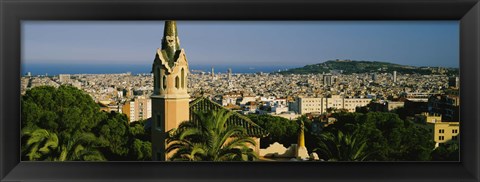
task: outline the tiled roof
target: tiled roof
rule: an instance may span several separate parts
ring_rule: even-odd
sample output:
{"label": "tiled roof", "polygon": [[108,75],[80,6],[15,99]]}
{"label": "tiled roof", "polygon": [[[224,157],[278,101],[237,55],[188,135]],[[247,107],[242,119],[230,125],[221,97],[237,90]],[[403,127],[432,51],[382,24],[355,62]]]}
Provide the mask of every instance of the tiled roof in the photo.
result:
{"label": "tiled roof", "polygon": [[256,124],[251,120],[247,117],[243,115],[226,108],[223,107],[219,104],[214,102],[207,98],[203,97],[200,97],[190,102],[190,120],[195,120],[194,116],[197,116],[193,113],[196,111],[217,110],[226,110],[229,112],[233,113],[227,121],[227,124],[232,124],[236,125],[241,126],[247,130],[247,135],[253,137],[264,137],[268,136],[268,132]]}

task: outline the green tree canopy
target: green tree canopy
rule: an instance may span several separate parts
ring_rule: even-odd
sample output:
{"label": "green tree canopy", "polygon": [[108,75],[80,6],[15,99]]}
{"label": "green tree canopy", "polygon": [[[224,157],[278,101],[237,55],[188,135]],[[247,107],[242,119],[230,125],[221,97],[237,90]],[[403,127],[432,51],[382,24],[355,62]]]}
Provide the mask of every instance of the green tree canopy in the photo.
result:
{"label": "green tree canopy", "polygon": [[432,153],[432,160],[437,161],[459,161],[460,156],[459,149],[459,145],[458,141],[451,141],[449,142],[440,144]]}
{"label": "green tree canopy", "polygon": [[269,132],[269,136],[265,138],[261,138],[261,147],[267,147],[274,142],[278,142],[288,146],[297,143],[298,133],[300,126],[297,121],[295,121],[280,117],[276,116],[251,114],[246,116],[250,117],[249,118],[261,127]]}
{"label": "green tree canopy", "polygon": [[325,133],[321,135],[321,139],[319,143],[319,147],[313,150],[320,154],[318,155],[323,159],[329,161],[363,161],[367,159],[369,155],[366,150],[366,138],[363,136],[361,136],[356,132],[352,134],[345,134],[341,131],[338,131],[336,135],[331,133]]}
{"label": "green tree canopy", "polygon": [[423,161],[431,159],[430,154],[434,147],[433,134],[424,128],[419,126],[411,121],[400,119],[398,115],[394,113],[380,112],[371,112],[367,113],[337,113],[333,114],[333,117],[337,118],[337,122],[325,128],[324,132],[336,134],[339,131],[346,133],[358,133],[358,135],[366,138],[366,153],[370,154],[367,160],[380,161]]}
{"label": "green tree canopy", "polygon": [[27,90],[26,94],[21,97],[22,139],[22,160],[52,160],[56,161],[83,160],[151,160],[150,138],[143,128],[143,122],[137,122],[129,124],[125,115],[114,113],[108,113],[101,111],[99,107],[91,97],[86,93],[74,87],[63,85],[57,88],[49,86],[43,86],[37,87]]}

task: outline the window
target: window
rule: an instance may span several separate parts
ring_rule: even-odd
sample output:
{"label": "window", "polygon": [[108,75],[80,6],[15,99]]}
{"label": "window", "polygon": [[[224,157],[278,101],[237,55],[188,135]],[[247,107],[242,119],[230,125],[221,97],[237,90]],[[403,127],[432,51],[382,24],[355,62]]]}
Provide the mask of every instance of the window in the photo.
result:
{"label": "window", "polygon": [[452,140],[457,140],[458,138],[458,136],[452,136]]}
{"label": "window", "polygon": [[175,78],[175,86],[178,90],[179,88],[179,83],[180,85],[179,81],[180,83],[179,78],[177,75]]}
{"label": "window", "polygon": [[440,129],[439,132],[440,133],[444,133],[444,129]]}
{"label": "window", "polygon": [[184,86],[185,82],[184,84],[185,77],[184,68],[182,68],[181,71],[181,84],[182,88],[186,87]]}
{"label": "window", "polygon": [[453,133],[458,133],[458,130],[457,129],[453,129],[452,132]]}
{"label": "window", "polygon": [[163,77],[163,81],[162,79],[163,83],[163,89],[165,90],[167,87],[167,79],[165,75]]}
{"label": "window", "polygon": [[439,136],[439,140],[444,140],[444,136]]}
{"label": "window", "polygon": [[158,89],[159,85],[159,76],[160,78],[159,73],[160,71],[157,67],[154,71],[154,89]]}

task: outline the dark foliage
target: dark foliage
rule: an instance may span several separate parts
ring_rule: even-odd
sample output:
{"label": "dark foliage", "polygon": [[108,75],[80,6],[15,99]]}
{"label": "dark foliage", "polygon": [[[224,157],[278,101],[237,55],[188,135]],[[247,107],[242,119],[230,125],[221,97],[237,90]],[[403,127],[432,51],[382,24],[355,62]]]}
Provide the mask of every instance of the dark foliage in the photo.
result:
{"label": "dark foliage", "polygon": [[292,121],[288,119],[276,116],[251,114],[247,116],[257,124],[261,127],[266,130],[270,133],[267,137],[261,139],[261,148],[265,148],[274,143],[274,142],[278,142],[283,144],[287,147],[293,144],[297,143],[298,135],[298,131],[300,127],[297,121]]}
{"label": "dark foliage", "polygon": [[125,115],[114,113],[101,112],[99,107],[88,94],[71,86],[61,86],[57,88],[49,86],[43,86],[30,89],[21,99],[22,133],[22,160],[56,160],[60,161],[67,160],[151,160],[151,152],[149,138],[143,128],[143,122],[129,124]]}

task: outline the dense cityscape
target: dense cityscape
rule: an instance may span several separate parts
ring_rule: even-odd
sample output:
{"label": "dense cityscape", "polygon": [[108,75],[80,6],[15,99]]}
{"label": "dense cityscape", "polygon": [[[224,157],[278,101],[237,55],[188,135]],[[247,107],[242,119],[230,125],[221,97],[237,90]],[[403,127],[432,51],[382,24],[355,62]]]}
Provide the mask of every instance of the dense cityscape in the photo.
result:
{"label": "dense cityscape", "polygon": [[[191,74],[188,83],[188,92],[191,96],[190,101],[202,96],[212,99],[222,105],[235,110],[248,111],[252,113],[257,113],[277,115],[288,114],[303,114],[307,112],[299,110],[297,99],[302,98],[341,98],[342,102],[354,101],[359,100],[358,104],[327,106],[327,108],[345,109],[350,112],[355,112],[356,107],[366,106],[372,101],[377,103],[400,102],[401,98],[405,98],[403,102],[407,100],[428,102],[429,96],[447,96],[458,101],[458,95],[452,94],[459,85],[459,78],[440,74],[425,75],[415,74],[402,75],[395,72],[390,73],[370,73],[346,75],[342,74],[310,74],[302,75],[294,74],[284,75],[276,73],[260,73],[251,74],[202,72]],[[124,73],[122,74],[63,74],[56,76],[22,76],[22,95],[28,89],[39,86],[48,85],[57,87],[63,84],[71,85],[88,93],[98,103],[103,105],[105,110],[121,113],[125,110],[121,109],[131,101],[144,99],[147,103],[153,91],[153,74],[138,74]],[[145,119],[151,116],[150,112],[144,117],[132,116],[138,119]],[[404,107],[403,103],[396,107]],[[139,110],[139,108],[132,108],[132,110]],[[363,99],[367,102],[359,102]],[[435,70],[439,68],[431,68]]]}
{"label": "dense cityscape", "polygon": [[458,68],[436,67],[419,67],[374,61],[336,60],[276,72],[240,73],[231,68],[226,72],[215,72],[215,65],[209,70],[191,70],[184,49],[180,48],[176,21],[165,21],[161,48],[157,49],[150,73],[86,74],[33,75],[29,72],[21,78],[22,132],[22,160],[73,161],[229,161],[441,161],[459,161],[460,106],[459,93],[460,81]]}
{"label": "dense cityscape", "polygon": [[[191,100],[201,96],[206,96],[222,105],[241,110],[265,113],[272,110],[271,114],[291,113],[298,114],[303,113],[294,107],[296,98],[334,98],[339,96],[343,99],[365,99],[369,101],[362,105],[345,105],[341,107],[330,107],[340,109],[346,109],[351,112],[357,107],[366,106],[370,101],[383,102],[397,101],[401,98],[420,99],[427,99],[433,95],[447,95],[451,88],[458,88],[458,77],[451,77],[439,74],[426,75],[412,74],[402,75],[395,72],[391,74],[385,73],[381,74],[371,73],[345,75],[341,74],[313,74],[299,75],[295,74],[285,75],[274,73],[260,73],[252,74],[200,72],[189,77],[188,86],[188,93],[192,96]],[[22,76],[22,95],[28,89],[39,86],[48,85],[57,87],[63,84],[69,84],[90,94],[95,101],[104,105],[110,111],[122,113],[122,108],[127,102],[141,98],[147,98],[153,93],[153,74],[138,74],[124,73],[122,74],[63,74],[56,76]],[[247,103],[254,106],[270,106],[254,108],[244,107]]]}
{"label": "dense cityscape", "polygon": [[[458,94],[459,84],[459,78],[442,73],[441,68],[431,67],[432,74],[427,75],[415,74],[400,74],[395,71],[391,73],[329,74],[295,74],[261,73],[250,74],[234,73],[231,68],[225,73],[215,73],[212,66],[212,71],[192,70],[196,74],[190,74],[188,84],[188,92],[191,96],[190,101],[200,97],[206,97],[225,107],[244,115],[255,114],[277,116],[293,120],[305,115],[313,120],[317,119],[323,123],[322,128],[337,120],[330,113],[337,111],[352,112],[360,112],[361,108],[371,111],[392,111],[399,108],[405,108],[408,112],[407,116],[428,121],[432,128],[446,127],[447,131],[458,130],[459,98]],[[47,85],[57,87],[61,85],[71,85],[89,94],[95,102],[101,106],[101,110],[108,112],[124,113],[130,122],[149,119],[152,115],[150,95],[153,91],[153,75],[148,73],[140,74],[123,73],[119,74],[64,74],[53,76],[47,76],[43,75],[22,77],[22,95],[27,90],[35,87]],[[443,134],[438,130],[430,130],[436,145],[452,140],[457,140],[456,133]],[[444,115],[439,120],[438,115]]]}

